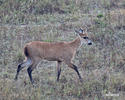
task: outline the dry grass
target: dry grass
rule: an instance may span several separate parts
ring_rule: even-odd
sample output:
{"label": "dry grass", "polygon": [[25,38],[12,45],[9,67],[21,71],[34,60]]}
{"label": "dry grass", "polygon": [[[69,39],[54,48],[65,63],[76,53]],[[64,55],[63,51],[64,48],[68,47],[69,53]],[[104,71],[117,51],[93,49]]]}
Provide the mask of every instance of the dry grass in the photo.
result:
{"label": "dry grass", "polygon": [[[109,2],[105,0],[103,2],[96,0],[90,1],[92,0],[78,0],[80,1],[75,0],[72,2],[69,0],[59,1],[57,6],[58,10],[52,7],[53,8],[52,13],[49,7],[43,6],[49,11],[42,11],[39,7],[43,2],[39,1],[33,10],[26,9],[25,1],[21,0],[18,5],[22,4],[22,6],[17,6],[17,2],[13,3],[15,1],[13,0],[6,2],[4,2],[8,0],[0,1],[0,12],[2,12],[1,18],[0,35],[0,100],[63,100],[124,100],[125,88],[125,45],[125,25],[124,0],[118,0]],[[93,42],[93,46],[83,46],[77,53],[73,62],[77,65],[80,72],[83,78],[83,83],[80,82],[75,72],[69,68],[64,64],[62,66],[62,71],[60,81],[56,83],[56,63],[54,62],[42,61],[37,68],[33,72],[33,77],[36,82],[36,87],[32,87],[28,76],[25,67],[20,73],[18,81],[13,81],[16,73],[17,66],[24,58],[22,51],[25,43],[36,40],[51,42],[56,41],[71,41],[76,37],[74,33],[74,28],[84,27],[85,24],[88,28],[88,32]],[[55,2],[50,3],[49,1],[43,0],[45,2],[46,1],[45,5],[55,5]],[[106,96],[109,92],[113,93],[119,96]],[[29,2],[27,3],[29,8],[34,6],[35,0],[31,4],[31,6]],[[3,9],[6,5],[9,5],[12,4],[9,8]],[[26,10],[27,14],[24,14]],[[68,5],[66,9],[65,7]],[[15,9],[12,8],[15,7]]]}

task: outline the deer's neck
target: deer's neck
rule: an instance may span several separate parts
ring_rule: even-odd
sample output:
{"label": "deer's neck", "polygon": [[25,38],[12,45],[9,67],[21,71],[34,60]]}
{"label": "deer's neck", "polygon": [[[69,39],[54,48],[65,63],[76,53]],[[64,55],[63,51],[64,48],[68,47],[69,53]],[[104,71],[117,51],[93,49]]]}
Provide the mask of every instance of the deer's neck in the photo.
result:
{"label": "deer's neck", "polygon": [[81,41],[79,37],[76,38],[76,39],[70,42],[70,44],[73,48],[78,49],[80,46],[81,48]]}

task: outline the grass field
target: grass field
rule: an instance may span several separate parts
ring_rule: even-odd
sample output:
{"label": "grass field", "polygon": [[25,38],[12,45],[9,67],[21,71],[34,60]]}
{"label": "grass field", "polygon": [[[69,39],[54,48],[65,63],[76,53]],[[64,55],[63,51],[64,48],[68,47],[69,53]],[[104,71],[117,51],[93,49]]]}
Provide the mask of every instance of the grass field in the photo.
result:
{"label": "grass field", "polygon": [[[0,0],[0,100],[124,100],[125,96],[125,0]],[[33,78],[36,84],[36,87],[33,87],[29,79],[26,69],[26,66],[20,73],[19,78],[16,82],[14,79],[16,73],[17,65],[24,60],[23,48],[26,43],[37,40],[49,42],[71,41],[77,37],[74,33],[74,29],[78,29],[87,26],[89,36],[93,42],[92,46],[83,45],[77,52],[74,60],[73,61],[78,67],[79,72],[83,78],[83,82],[80,82],[77,75],[73,70],[69,68],[64,63],[62,66],[62,71],[60,81],[56,83],[56,77],[57,73],[56,66],[56,62],[41,61],[39,65],[33,72]]]}

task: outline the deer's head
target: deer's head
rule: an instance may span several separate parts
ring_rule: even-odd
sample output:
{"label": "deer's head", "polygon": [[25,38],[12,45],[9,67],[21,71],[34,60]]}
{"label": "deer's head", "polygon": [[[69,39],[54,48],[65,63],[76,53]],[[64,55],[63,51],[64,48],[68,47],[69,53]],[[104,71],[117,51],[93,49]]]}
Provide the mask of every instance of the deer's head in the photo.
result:
{"label": "deer's head", "polygon": [[81,27],[79,30],[75,30],[76,33],[79,37],[81,41],[81,44],[85,44],[92,45],[92,41],[89,39],[87,31],[88,30],[84,31]]}

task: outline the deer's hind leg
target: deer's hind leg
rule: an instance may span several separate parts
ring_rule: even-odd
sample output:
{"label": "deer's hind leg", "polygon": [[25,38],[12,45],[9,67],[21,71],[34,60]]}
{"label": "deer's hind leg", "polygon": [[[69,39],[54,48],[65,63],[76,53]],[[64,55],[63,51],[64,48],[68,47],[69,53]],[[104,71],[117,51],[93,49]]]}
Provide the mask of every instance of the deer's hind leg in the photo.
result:
{"label": "deer's hind leg", "polygon": [[59,81],[59,79],[61,72],[61,65],[62,61],[57,61],[57,81]]}
{"label": "deer's hind leg", "polygon": [[17,72],[15,76],[15,80],[19,79],[18,78],[18,77],[20,70],[22,70],[25,66],[29,66],[33,63],[32,62],[30,58],[27,58],[27,60],[18,65]]}
{"label": "deer's hind leg", "polygon": [[27,69],[28,74],[31,82],[33,85],[34,82],[32,78],[32,72],[37,66],[41,59],[40,58],[36,58],[35,60],[34,58],[32,65],[30,65]]}

